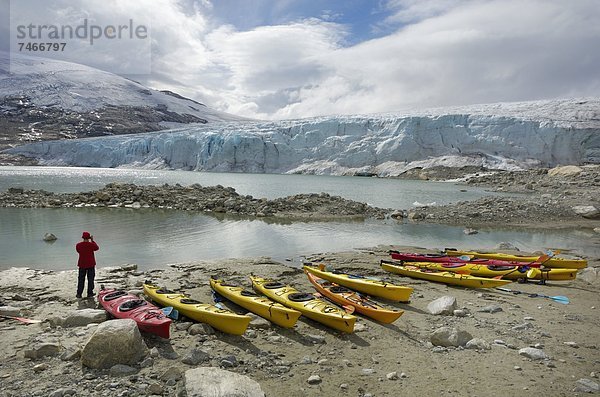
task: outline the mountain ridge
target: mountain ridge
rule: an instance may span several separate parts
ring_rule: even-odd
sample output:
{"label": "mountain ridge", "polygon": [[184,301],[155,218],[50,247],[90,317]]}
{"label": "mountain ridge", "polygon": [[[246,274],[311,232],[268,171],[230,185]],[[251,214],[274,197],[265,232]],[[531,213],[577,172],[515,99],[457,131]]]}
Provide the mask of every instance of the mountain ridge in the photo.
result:
{"label": "mountain ridge", "polygon": [[246,119],[212,109],[201,103],[167,90],[162,91],[149,88],[133,80],[79,64],[0,51],[0,149],[32,141],[80,138],[84,137],[136,133],[161,130],[175,125],[229,121],[241,121]]}

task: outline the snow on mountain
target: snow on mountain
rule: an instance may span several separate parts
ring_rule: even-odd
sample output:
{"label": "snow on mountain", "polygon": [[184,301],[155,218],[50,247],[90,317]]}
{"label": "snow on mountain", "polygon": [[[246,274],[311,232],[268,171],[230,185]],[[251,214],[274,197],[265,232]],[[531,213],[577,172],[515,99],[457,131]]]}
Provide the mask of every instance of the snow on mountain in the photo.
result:
{"label": "snow on mountain", "polygon": [[41,107],[55,107],[80,112],[87,112],[103,108],[108,105],[119,106],[162,108],[174,113],[191,115],[209,121],[222,121],[241,120],[242,118],[209,108],[202,104],[170,92],[150,89],[136,82],[114,74],[83,65],[69,62],[28,56],[15,53],[0,52],[0,97],[20,96],[24,94],[33,105]]}
{"label": "snow on mountain", "polygon": [[[27,142],[58,139],[127,134],[161,130],[191,123],[209,123],[245,119],[211,109],[200,103],[171,92],[150,89],[138,83],[113,74],[79,64],[4,52],[0,52],[0,140],[0,150]],[[0,154],[0,163],[20,163],[22,159]]]}
{"label": "snow on mountain", "polygon": [[40,142],[13,149],[13,153],[39,158],[43,164],[100,167],[140,167],[229,172],[294,173],[394,176],[416,167],[477,165],[489,168],[514,169],[563,164],[600,163],[600,98],[581,100],[561,100],[498,104],[457,108],[437,109],[406,114],[390,114],[363,116],[337,116],[295,120],[197,125],[152,133],[49,142]]}

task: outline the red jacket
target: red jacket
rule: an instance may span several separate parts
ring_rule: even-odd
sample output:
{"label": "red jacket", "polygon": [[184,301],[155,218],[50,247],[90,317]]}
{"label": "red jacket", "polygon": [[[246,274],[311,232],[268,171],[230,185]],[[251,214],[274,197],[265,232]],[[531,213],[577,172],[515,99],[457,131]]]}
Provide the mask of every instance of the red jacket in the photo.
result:
{"label": "red jacket", "polygon": [[79,254],[78,267],[81,268],[91,268],[96,266],[94,251],[99,250],[99,246],[93,241],[83,241],[76,244],[76,250]]}

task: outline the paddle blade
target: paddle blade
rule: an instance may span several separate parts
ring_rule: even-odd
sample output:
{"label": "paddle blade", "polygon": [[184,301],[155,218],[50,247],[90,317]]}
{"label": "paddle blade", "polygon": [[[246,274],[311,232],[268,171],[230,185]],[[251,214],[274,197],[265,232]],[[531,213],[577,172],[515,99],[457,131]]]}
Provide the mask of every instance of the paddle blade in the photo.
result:
{"label": "paddle blade", "polygon": [[3,318],[10,319],[22,322],[22,323],[29,324],[41,323],[42,321],[43,320],[31,319],[20,317],[11,316],[1,315],[0,317]]}
{"label": "paddle blade", "polygon": [[526,273],[526,277],[529,279],[534,279],[540,275],[540,270],[535,268],[530,268]]}
{"label": "paddle blade", "polygon": [[174,320],[177,320],[179,315],[178,310],[174,309],[173,307],[169,306],[170,307],[165,307],[160,310],[165,314],[165,316]]}
{"label": "paddle blade", "polygon": [[342,305],[343,309],[349,314],[353,314],[355,310],[355,307],[350,305]]}
{"label": "paddle blade", "polygon": [[543,264],[552,258],[552,256],[545,254],[543,255],[541,255],[537,260],[532,263],[534,264]]}
{"label": "paddle blade", "polygon": [[564,304],[568,304],[570,303],[569,299],[565,296],[552,296],[549,298],[557,302]]}

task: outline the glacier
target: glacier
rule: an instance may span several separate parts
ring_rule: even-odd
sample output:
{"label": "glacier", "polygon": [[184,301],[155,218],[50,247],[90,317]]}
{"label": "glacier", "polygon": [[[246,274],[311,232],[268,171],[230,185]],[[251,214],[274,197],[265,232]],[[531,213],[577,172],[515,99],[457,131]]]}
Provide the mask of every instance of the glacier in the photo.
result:
{"label": "glacier", "polygon": [[13,148],[6,152],[37,158],[41,164],[60,166],[159,168],[219,172],[270,173],[299,173],[316,174],[397,176],[410,169],[420,167],[473,165],[493,169],[513,170],[571,164],[600,163],[600,98],[585,98],[496,104],[434,109],[393,114],[330,116],[294,120],[226,122],[207,124],[191,124],[184,127],[149,133],[68,140],[38,142]]}

